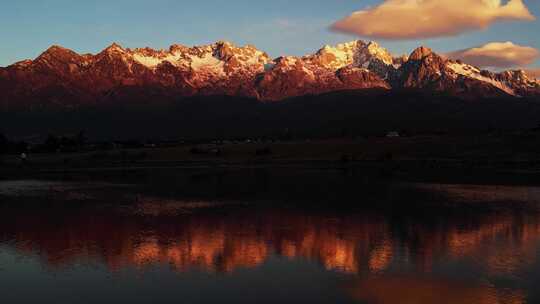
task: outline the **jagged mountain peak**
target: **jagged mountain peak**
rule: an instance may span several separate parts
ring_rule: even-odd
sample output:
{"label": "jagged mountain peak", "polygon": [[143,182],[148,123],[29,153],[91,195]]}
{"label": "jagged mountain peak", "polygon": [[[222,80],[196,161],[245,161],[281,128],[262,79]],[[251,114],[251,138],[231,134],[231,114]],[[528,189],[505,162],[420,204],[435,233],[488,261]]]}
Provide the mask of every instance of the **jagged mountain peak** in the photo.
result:
{"label": "jagged mountain peak", "polygon": [[371,54],[378,57],[382,58],[386,57],[387,58],[392,58],[393,56],[387,49],[380,46],[377,42],[371,41],[365,45],[365,49]]}
{"label": "jagged mountain peak", "polygon": [[237,46],[233,43],[229,41],[224,40],[220,40],[214,43],[217,47],[221,47],[228,46],[235,47]]}
{"label": "jagged mountain peak", "polygon": [[[25,66],[30,67],[34,65],[38,65],[43,68],[44,67],[54,70],[58,68],[65,69],[67,65],[78,65],[83,61],[83,57],[76,52],[58,45],[53,45],[35,59],[32,64],[26,63]],[[18,66],[21,67],[20,63]]]}
{"label": "jagged mountain peak", "polygon": [[430,48],[423,46],[419,46],[421,47],[416,48],[411,54],[408,59],[411,60],[418,61],[424,59],[424,58],[434,54],[433,50]]}
{"label": "jagged mountain peak", "polygon": [[186,46],[181,44],[174,44],[169,47],[169,51],[170,53],[185,52],[185,51],[190,48]]}
{"label": "jagged mountain peak", "polygon": [[225,41],[219,41],[216,45],[215,55],[220,59],[228,61],[232,60],[245,63],[249,62],[253,64],[258,63],[264,64],[272,60],[270,58],[265,52],[259,50],[255,47],[251,45],[241,46],[237,46],[231,42]]}
{"label": "jagged mountain peak", "polygon": [[364,65],[374,59],[384,63],[384,64],[389,65],[394,64],[394,56],[386,49],[382,47],[376,42],[371,41],[366,44],[357,52],[357,56],[356,60],[358,65]]}
{"label": "jagged mountain peak", "polygon": [[327,68],[336,70],[348,66],[367,68],[374,60],[384,63],[386,65],[391,65],[395,63],[392,54],[384,48],[380,47],[377,43],[372,41],[368,42],[361,40],[357,40],[349,42],[343,43],[332,46],[327,44],[313,55],[308,55],[303,58]]}
{"label": "jagged mountain peak", "polygon": [[505,71],[504,73],[511,75],[517,79],[530,80],[529,76],[524,69],[520,69],[518,70]]}
{"label": "jagged mountain peak", "polygon": [[56,57],[54,58],[59,58],[67,56],[79,56],[79,54],[72,50],[66,48],[59,45],[53,45],[50,47],[36,58],[37,61],[41,58],[51,58]]}
{"label": "jagged mountain peak", "polygon": [[354,54],[357,47],[357,41],[353,42],[340,44],[334,46],[326,45],[315,53],[314,55],[309,55],[304,57],[306,60],[330,69],[338,69],[349,65],[354,62]]}
{"label": "jagged mountain peak", "polygon": [[53,53],[57,52],[72,51],[62,46],[58,45],[53,45],[49,47],[44,53]]}
{"label": "jagged mountain peak", "polygon": [[117,42],[113,42],[113,43],[106,48],[106,49],[115,50],[124,50],[122,46],[118,43]]}
{"label": "jagged mountain peak", "polygon": [[[335,45],[326,45],[315,53],[301,57],[287,56],[272,59],[264,52],[251,45],[239,46],[227,41],[220,41],[206,45],[190,46],[175,44],[164,50],[146,47],[133,49],[124,48],[117,43],[112,44],[96,55],[82,55],[60,46],[52,46],[35,60],[20,62],[9,67],[0,69],[0,87],[17,89],[0,97],[0,104],[15,101],[19,98],[27,98],[26,92],[38,92],[42,89],[48,92],[63,88],[80,100],[93,100],[125,87],[137,87],[142,93],[147,88],[158,88],[174,96],[185,96],[199,94],[215,94],[252,97],[264,100],[279,100],[295,96],[317,94],[339,90],[355,90],[371,88],[386,89],[412,88],[437,91],[470,98],[477,96],[502,96],[506,95],[521,96],[540,95],[540,84],[522,71],[491,72],[437,55],[429,47],[418,47],[409,56],[395,57],[386,49],[372,41],[356,40]],[[62,98],[62,91],[54,102]]]}
{"label": "jagged mountain peak", "polygon": [[207,67],[213,66],[221,70],[220,65],[228,68],[224,73],[229,72],[235,68],[245,68],[248,66],[265,64],[271,61],[267,54],[259,50],[252,46],[247,46],[239,47],[230,42],[224,41],[220,41],[211,44],[189,47],[177,44],[170,47],[168,51],[162,50],[156,50],[149,48],[140,48],[132,50],[128,49],[127,52],[135,61],[149,68],[155,68],[163,63],[168,63],[178,67],[190,68],[196,70]]}
{"label": "jagged mountain peak", "polygon": [[361,46],[365,45],[365,42],[361,40],[356,40],[352,41],[341,43],[334,45],[324,45],[318,52],[326,52],[334,50],[347,51],[353,51],[358,48],[359,44]]}
{"label": "jagged mountain peak", "polygon": [[115,42],[113,42],[113,43],[104,49],[101,53],[102,54],[108,54],[121,53],[125,53],[126,51],[121,45]]}

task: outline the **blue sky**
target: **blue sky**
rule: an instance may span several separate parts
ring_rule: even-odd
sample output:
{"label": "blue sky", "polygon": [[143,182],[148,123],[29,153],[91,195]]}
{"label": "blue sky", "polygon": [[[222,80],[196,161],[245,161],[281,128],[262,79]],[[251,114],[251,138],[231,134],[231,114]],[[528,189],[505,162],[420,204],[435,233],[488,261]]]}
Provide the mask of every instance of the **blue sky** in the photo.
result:
{"label": "blue sky", "polygon": [[[170,0],[97,0],[89,1],[67,0],[19,0],[0,3],[0,67],[23,59],[34,58],[51,45],[58,44],[82,53],[95,53],[115,41],[126,47],[142,47],[165,48],[174,43],[190,45],[204,44],[220,40],[228,40],[240,45],[252,44],[276,57],[282,55],[301,55],[315,51],[325,44],[332,44],[362,38],[328,31],[328,26],[353,12],[382,2],[382,0],[277,0],[269,1],[235,0],[174,1]],[[493,41],[508,41],[540,49],[540,20],[532,22],[505,22],[496,24],[485,31],[467,33],[456,37],[408,41],[378,41],[397,55],[407,53],[420,44],[427,45],[440,52],[446,52],[480,45]],[[534,16],[540,17],[540,0],[524,0]],[[532,65],[540,68],[540,60]]]}

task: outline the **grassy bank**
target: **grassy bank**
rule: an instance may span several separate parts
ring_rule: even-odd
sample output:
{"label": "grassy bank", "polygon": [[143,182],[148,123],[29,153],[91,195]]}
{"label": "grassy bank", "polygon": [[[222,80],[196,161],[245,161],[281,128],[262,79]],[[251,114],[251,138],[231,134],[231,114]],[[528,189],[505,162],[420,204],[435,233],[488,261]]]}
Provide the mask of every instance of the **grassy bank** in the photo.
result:
{"label": "grassy bank", "polygon": [[326,140],[312,141],[277,142],[232,142],[205,144],[181,144],[165,147],[157,145],[140,148],[127,148],[119,146],[113,149],[87,151],[71,153],[28,153],[28,162],[22,163],[17,155],[7,155],[2,158],[0,177],[5,179],[31,176],[43,172],[63,172],[144,169],[176,168],[180,169],[213,168],[352,168],[356,167],[375,168],[378,172],[387,173],[404,172],[409,175],[442,175],[449,174],[466,179],[468,172],[479,172],[483,175],[508,175],[509,179],[529,180],[534,181],[540,170],[540,137],[533,133],[501,136],[463,136],[459,137],[441,136]]}

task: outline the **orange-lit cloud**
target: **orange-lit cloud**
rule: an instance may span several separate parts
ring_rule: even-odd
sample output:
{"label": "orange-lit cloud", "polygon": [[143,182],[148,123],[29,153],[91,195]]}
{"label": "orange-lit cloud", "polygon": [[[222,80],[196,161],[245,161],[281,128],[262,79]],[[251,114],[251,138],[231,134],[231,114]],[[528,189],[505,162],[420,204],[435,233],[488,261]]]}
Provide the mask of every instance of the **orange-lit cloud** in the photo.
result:
{"label": "orange-lit cloud", "polygon": [[518,66],[525,66],[530,64],[540,57],[540,52],[536,49],[531,47],[518,45],[511,42],[492,42],[481,46],[457,51],[446,54],[449,58],[459,60],[469,64],[481,67],[485,67],[506,68]]}
{"label": "orange-lit cloud", "polygon": [[535,19],[522,0],[510,0],[506,2],[499,0],[385,0],[382,4],[359,11],[335,23],[331,28],[336,31],[367,37],[382,39],[412,39],[451,36],[474,30],[487,29],[493,22],[508,20],[526,20],[530,21]]}
{"label": "orange-lit cloud", "polygon": [[540,80],[540,68],[536,68],[538,69],[530,69],[526,70],[527,75],[532,76],[532,77],[537,79]]}

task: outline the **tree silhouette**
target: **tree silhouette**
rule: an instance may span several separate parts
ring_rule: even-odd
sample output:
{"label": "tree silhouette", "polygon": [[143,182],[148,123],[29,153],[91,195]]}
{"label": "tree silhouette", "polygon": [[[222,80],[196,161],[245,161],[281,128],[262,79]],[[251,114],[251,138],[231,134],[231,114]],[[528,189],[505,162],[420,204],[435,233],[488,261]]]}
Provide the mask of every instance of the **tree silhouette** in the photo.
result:
{"label": "tree silhouette", "polygon": [[51,134],[50,133],[45,141],[44,145],[47,152],[56,152],[60,147],[60,141],[58,137],[54,135]]}
{"label": "tree silhouette", "polygon": [[9,146],[9,142],[6,136],[2,133],[0,133],[0,155],[7,154]]}
{"label": "tree silhouette", "polygon": [[76,142],[79,149],[81,149],[86,144],[87,140],[86,132],[83,130],[79,131],[79,132],[76,137]]}

